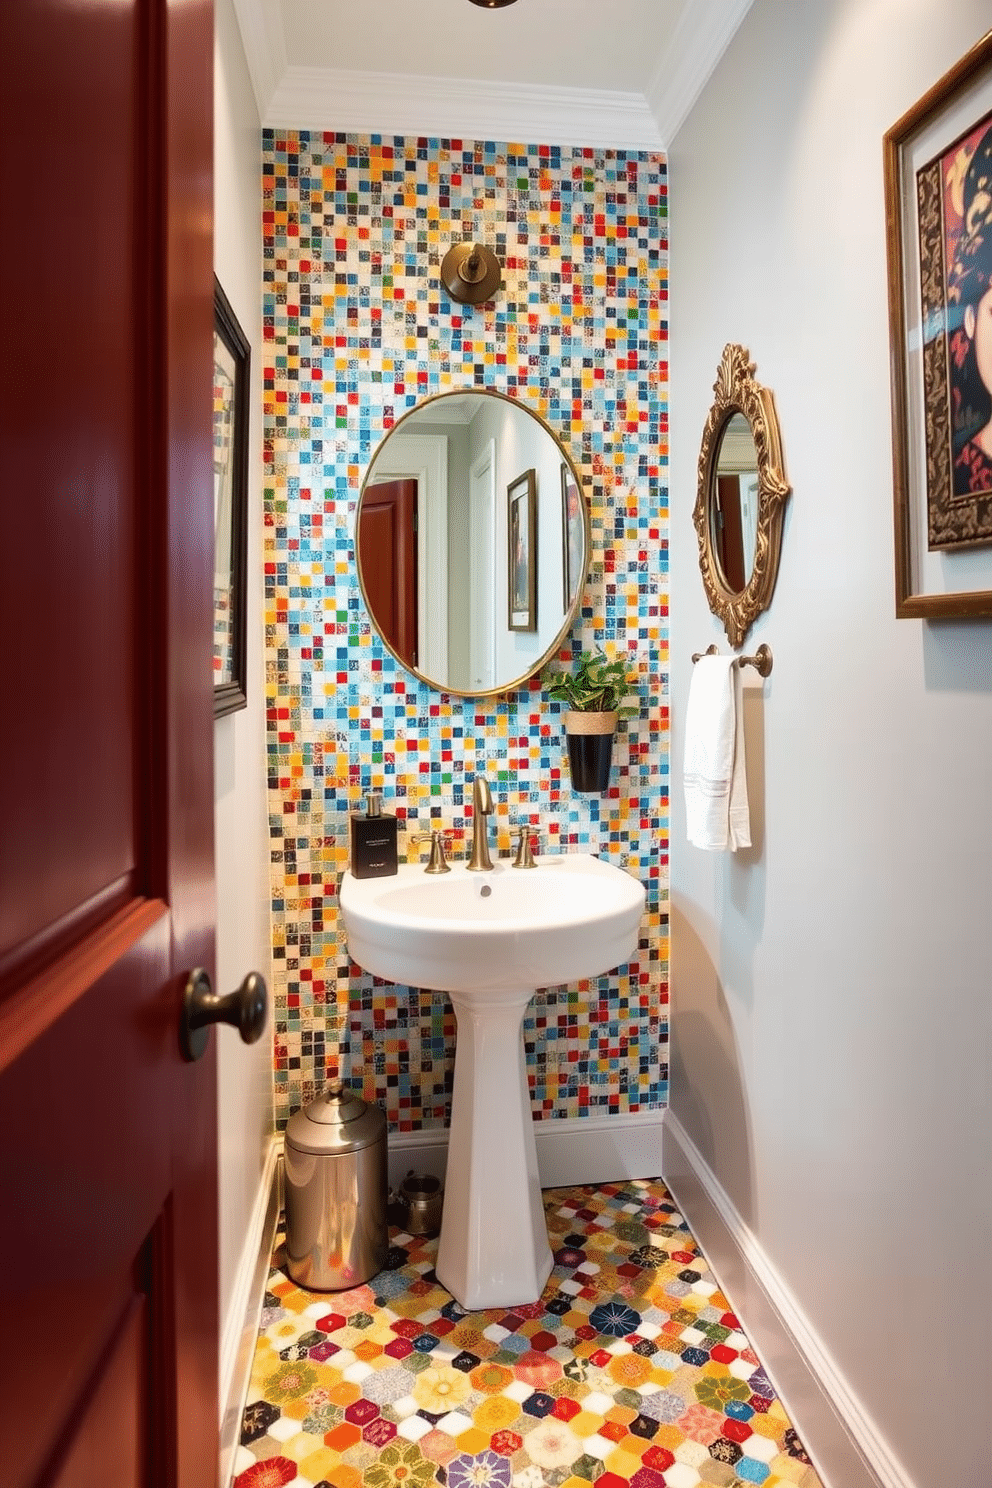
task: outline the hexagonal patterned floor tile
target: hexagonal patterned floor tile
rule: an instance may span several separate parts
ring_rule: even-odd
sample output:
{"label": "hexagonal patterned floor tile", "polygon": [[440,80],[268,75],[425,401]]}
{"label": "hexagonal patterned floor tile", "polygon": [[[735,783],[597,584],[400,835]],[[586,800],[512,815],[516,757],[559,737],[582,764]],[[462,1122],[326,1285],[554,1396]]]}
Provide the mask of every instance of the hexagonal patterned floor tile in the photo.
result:
{"label": "hexagonal patterned floor tile", "polygon": [[698,1486],[822,1488],[818,1477],[755,1354],[663,1183],[653,1180],[545,1191],[544,1200],[555,1265],[540,1301],[529,1306],[467,1314],[438,1283],[433,1268],[437,1242],[392,1230],[387,1268],[364,1286],[338,1293],[305,1293],[285,1276],[282,1236],[277,1237],[235,1465],[235,1488],[420,1488],[437,1483],[452,1488],[691,1488]]}

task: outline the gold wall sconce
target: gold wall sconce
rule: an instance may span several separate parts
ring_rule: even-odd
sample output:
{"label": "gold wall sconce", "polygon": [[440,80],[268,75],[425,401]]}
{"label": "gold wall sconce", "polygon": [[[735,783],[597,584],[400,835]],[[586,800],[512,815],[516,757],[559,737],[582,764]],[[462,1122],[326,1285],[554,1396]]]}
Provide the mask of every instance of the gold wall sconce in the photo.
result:
{"label": "gold wall sconce", "polygon": [[501,282],[501,265],[495,255],[482,244],[470,241],[456,244],[449,249],[441,264],[440,278],[449,296],[457,303],[480,304],[492,299]]}

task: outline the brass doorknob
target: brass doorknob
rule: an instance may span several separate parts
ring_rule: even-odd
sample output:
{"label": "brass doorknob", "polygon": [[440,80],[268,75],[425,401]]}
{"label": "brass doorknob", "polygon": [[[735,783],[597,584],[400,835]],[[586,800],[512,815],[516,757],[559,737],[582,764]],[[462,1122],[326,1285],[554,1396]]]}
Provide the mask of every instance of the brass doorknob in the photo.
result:
{"label": "brass doorknob", "polygon": [[196,968],[190,974],[184,990],[183,1009],[180,1024],[180,1045],[184,1058],[189,1061],[199,1060],[207,1048],[209,1024],[226,1022],[238,1029],[243,1042],[250,1044],[258,1040],[265,1028],[268,997],[264,978],[257,972],[247,973],[239,988],[226,996],[219,996],[212,991],[209,975],[203,968]]}

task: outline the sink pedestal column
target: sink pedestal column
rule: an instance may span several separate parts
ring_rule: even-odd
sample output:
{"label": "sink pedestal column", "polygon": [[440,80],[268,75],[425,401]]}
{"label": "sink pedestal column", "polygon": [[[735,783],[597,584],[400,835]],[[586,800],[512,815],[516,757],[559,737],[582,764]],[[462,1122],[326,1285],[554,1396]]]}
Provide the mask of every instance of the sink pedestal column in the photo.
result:
{"label": "sink pedestal column", "polygon": [[533,1303],[540,1297],[553,1265],[543,1209],[522,1035],[523,1019],[534,989],[502,989],[467,993],[449,992],[458,1025],[443,1215],[436,1268],[438,1279],[464,1308],[471,1311]]}

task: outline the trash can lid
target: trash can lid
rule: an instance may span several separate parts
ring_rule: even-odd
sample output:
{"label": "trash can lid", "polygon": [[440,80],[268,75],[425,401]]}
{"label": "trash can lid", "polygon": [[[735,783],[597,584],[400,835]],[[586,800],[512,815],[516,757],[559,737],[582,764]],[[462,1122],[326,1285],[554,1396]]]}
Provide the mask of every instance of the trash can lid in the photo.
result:
{"label": "trash can lid", "polygon": [[339,1155],[368,1146],[384,1137],[386,1128],[386,1118],[378,1106],[366,1102],[358,1095],[345,1087],[343,1080],[336,1078],[330,1081],[325,1092],[316,1100],[293,1115],[287,1124],[286,1141],[298,1150],[310,1153]]}

